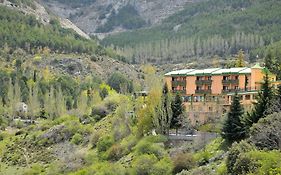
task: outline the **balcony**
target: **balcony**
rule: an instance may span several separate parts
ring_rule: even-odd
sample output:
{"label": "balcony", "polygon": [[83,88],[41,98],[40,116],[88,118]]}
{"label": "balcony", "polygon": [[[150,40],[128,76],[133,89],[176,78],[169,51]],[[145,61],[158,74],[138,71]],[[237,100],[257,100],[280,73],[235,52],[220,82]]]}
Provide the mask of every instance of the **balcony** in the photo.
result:
{"label": "balcony", "polygon": [[186,90],[172,90],[172,94],[173,93],[186,94]]}
{"label": "balcony", "polygon": [[226,94],[224,93],[230,93],[239,92],[241,90],[237,89],[224,89],[223,91],[222,89],[222,93]]}
{"label": "balcony", "polygon": [[198,94],[211,94],[211,90],[196,90],[195,93]]}
{"label": "balcony", "polygon": [[185,87],[186,85],[186,81],[172,81],[172,87],[175,87],[180,86]]}
{"label": "balcony", "polygon": [[196,85],[211,85],[212,84],[212,80],[197,80],[195,81]]}
{"label": "balcony", "polygon": [[239,79],[230,79],[228,80],[222,80],[222,84],[239,84]]}
{"label": "balcony", "polygon": [[234,89],[228,89],[222,90],[222,93],[231,93],[240,92],[244,93],[249,92],[256,92],[260,89],[257,89],[256,87],[254,88],[244,88],[240,89],[242,88]]}

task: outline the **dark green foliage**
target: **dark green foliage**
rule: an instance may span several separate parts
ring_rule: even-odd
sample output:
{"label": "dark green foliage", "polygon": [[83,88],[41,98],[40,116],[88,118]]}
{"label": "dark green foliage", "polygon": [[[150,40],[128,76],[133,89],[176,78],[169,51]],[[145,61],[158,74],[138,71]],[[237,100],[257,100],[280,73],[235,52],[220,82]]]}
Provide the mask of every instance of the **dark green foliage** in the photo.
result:
{"label": "dark green foliage", "polygon": [[114,28],[115,27],[122,27],[126,29],[134,29],[139,28],[144,26],[146,22],[140,17],[137,11],[132,5],[128,4],[120,9],[117,14],[115,13],[117,12],[113,11],[108,20],[105,24],[97,29],[96,32],[100,33],[104,33],[112,31]]}
{"label": "dark green foliage", "polygon": [[243,173],[236,170],[238,169],[235,169],[235,165],[238,158],[241,154],[254,150],[256,149],[251,145],[245,141],[241,141],[238,145],[238,143],[234,143],[229,151],[226,162],[227,170],[229,174],[240,174]]}
{"label": "dark green foliage", "polygon": [[100,105],[101,106],[96,106],[92,108],[91,116],[96,120],[94,121],[98,121],[105,117],[109,114],[109,110],[104,106]]}
{"label": "dark green foliage", "polygon": [[[180,43],[179,40],[186,40],[185,44],[189,45],[189,41],[192,40],[192,46],[196,52],[191,56],[205,56],[216,55],[223,56],[237,53],[238,50],[242,49],[248,52],[254,49],[270,44],[271,41],[278,41],[281,39],[280,35],[281,23],[279,16],[281,15],[280,5],[280,1],[276,0],[267,1],[263,0],[252,1],[248,0],[243,1],[241,0],[236,1],[222,0],[211,0],[213,1],[199,2],[187,5],[184,10],[181,11],[164,20],[161,25],[158,25],[151,28],[146,28],[128,32],[124,32],[116,35],[109,36],[103,40],[103,44],[108,45],[114,44],[115,46],[124,47],[139,47],[140,49],[148,44],[159,47],[164,47],[163,50],[168,51],[163,45],[167,44],[168,45],[173,45],[173,43]],[[222,38],[222,42],[217,42],[214,48],[208,51],[205,47],[209,40],[213,41],[208,43],[216,42],[217,37]],[[188,51],[184,52],[185,49],[183,45],[183,52],[182,59],[186,61],[186,55],[190,54]],[[251,54],[251,58],[254,60],[257,54]],[[220,48],[221,43],[229,43]],[[179,26],[178,30],[174,30],[175,26]],[[168,55],[172,55],[174,54],[171,50]],[[167,59],[170,57],[166,55],[163,59]],[[247,37],[248,34],[254,34],[253,36]],[[148,50],[146,53],[151,54]],[[259,42],[253,42],[255,40]]]}
{"label": "dark green foliage", "polygon": [[101,98],[103,99],[107,97],[108,95],[108,90],[106,88],[102,88],[102,91],[101,89],[99,93]]}
{"label": "dark green foliage", "polygon": [[30,53],[35,53],[39,52],[44,48],[48,48],[54,52],[75,53],[73,52],[82,53],[90,53],[95,52],[97,45],[96,41],[84,39],[72,30],[62,28],[57,20],[51,20],[49,25],[44,25],[36,20],[35,16],[25,15],[17,11],[1,6],[0,9],[0,46],[4,46],[6,44],[13,49],[17,48],[21,48]]}
{"label": "dark green foliage", "polygon": [[171,128],[178,130],[182,125],[182,121],[184,109],[183,105],[182,98],[178,92],[173,100],[171,105],[172,111]]}
{"label": "dark green foliage", "polygon": [[243,122],[242,121],[242,116],[244,113],[242,105],[240,103],[240,99],[237,93],[233,97],[233,98],[229,113],[228,112],[227,117],[222,129],[222,137],[230,144],[231,144],[236,141],[238,142],[244,138],[245,138],[246,132],[245,126]]}
{"label": "dark green foliage", "polygon": [[112,74],[109,78],[107,82],[109,86],[113,88],[115,90],[120,93],[126,93],[130,92],[129,93],[133,92],[133,85],[132,81],[128,79],[123,75],[119,72],[116,72]]}
{"label": "dark green foliage", "polygon": [[156,105],[156,118],[155,125],[158,133],[163,134],[169,134],[170,126],[171,126],[172,112],[171,105],[172,101],[171,99],[171,95],[168,88],[167,84],[165,82],[162,92],[160,104],[159,103],[157,107]]}
{"label": "dark green foliage", "polygon": [[265,117],[267,109],[268,109],[271,101],[273,97],[272,87],[270,87],[270,82],[267,70],[265,70],[266,72],[266,74],[264,78],[264,81],[262,85],[261,90],[258,95],[257,101],[254,105],[254,108],[251,113],[247,116],[246,121],[248,127],[251,127],[253,124],[258,122],[259,120],[260,119]]}
{"label": "dark green foliage", "polygon": [[251,143],[252,143],[257,147],[261,149],[273,150],[274,149],[281,149],[281,136],[280,138],[281,132],[281,113],[275,113],[273,114],[268,116],[262,119],[260,119],[258,123],[254,124],[250,131],[250,137],[249,139]]}

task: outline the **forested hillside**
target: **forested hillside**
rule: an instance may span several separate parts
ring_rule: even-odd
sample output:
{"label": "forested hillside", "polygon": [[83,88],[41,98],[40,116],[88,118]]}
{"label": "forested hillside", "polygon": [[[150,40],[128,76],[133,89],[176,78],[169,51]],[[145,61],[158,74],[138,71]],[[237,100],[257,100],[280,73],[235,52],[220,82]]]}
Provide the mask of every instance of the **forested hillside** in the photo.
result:
{"label": "forested hillside", "polygon": [[50,21],[49,25],[44,25],[38,21],[37,21],[35,16],[29,15],[23,15],[20,11],[13,10],[3,6],[0,6],[1,13],[0,14],[0,31],[1,29],[0,38],[1,38],[0,43],[1,46],[6,45],[14,49],[17,48],[21,48],[30,53],[36,53],[37,50],[48,49],[54,52],[65,53],[86,53],[90,54],[96,52],[98,48],[97,42],[93,40],[88,40],[83,38],[71,29],[65,29],[61,27],[59,21],[55,18]]}
{"label": "forested hillside", "polygon": [[140,62],[145,61],[154,62],[184,60],[191,57],[202,57],[214,55],[225,56],[236,53],[240,48],[249,53],[255,48],[261,47],[280,40],[280,32],[281,26],[280,17],[280,1],[274,0],[267,1],[263,0],[252,1],[248,0],[244,1],[211,0],[206,2],[196,3],[187,7],[183,10],[163,21],[162,24],[152,28],[142,29],[130,32],[126,32],[110,36],[103,40],[103,44],[108,45],[112,44],[120,48],[120,52],[122,52],[129,57]]}

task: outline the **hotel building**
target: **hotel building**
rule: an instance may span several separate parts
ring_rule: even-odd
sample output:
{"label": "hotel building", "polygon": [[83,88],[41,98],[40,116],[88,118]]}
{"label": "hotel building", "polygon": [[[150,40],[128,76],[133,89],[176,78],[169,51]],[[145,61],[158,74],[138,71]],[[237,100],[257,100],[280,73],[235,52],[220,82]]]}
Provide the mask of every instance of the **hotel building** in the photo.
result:
{"label": "hotel building", "polygon": [[[194,69],[187,69],[169,72],[170,73],[165,74],[165,80],[172,93],[180,93],[183,97],[187,112],[190,119],[193,124],[201,124],[220,117],[223,114],[227,112],[231,103],[233,94],[234,95],[237,91],[241,99],[241,102],[246,110],[250,110],[261,87],[265,74],[264,68],[257,65],[250,68],[246,67],[240,68],[231,68],[227,69],[217,68],[213,68],[200,70]],[[276,87],[279,83],[276,79],[276,75],[269,74],[269,78],[272,85]]]}

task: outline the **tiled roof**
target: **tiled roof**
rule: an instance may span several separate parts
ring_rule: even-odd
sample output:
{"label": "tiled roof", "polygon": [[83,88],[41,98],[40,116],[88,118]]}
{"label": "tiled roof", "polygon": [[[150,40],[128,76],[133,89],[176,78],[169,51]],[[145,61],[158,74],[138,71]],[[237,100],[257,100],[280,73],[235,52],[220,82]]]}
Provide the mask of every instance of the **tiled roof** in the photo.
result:
{"label": "tiled roof", "polygon": [[174,71],[170,72],[165,74],[165,76],[178,75],[192,76],[213,75],[231,74],[250,74],[251,72],[251,68],[246,67],[243,67],[239,68],[231,68],[227,69],[217,68],[201,69],[186,69]]}

